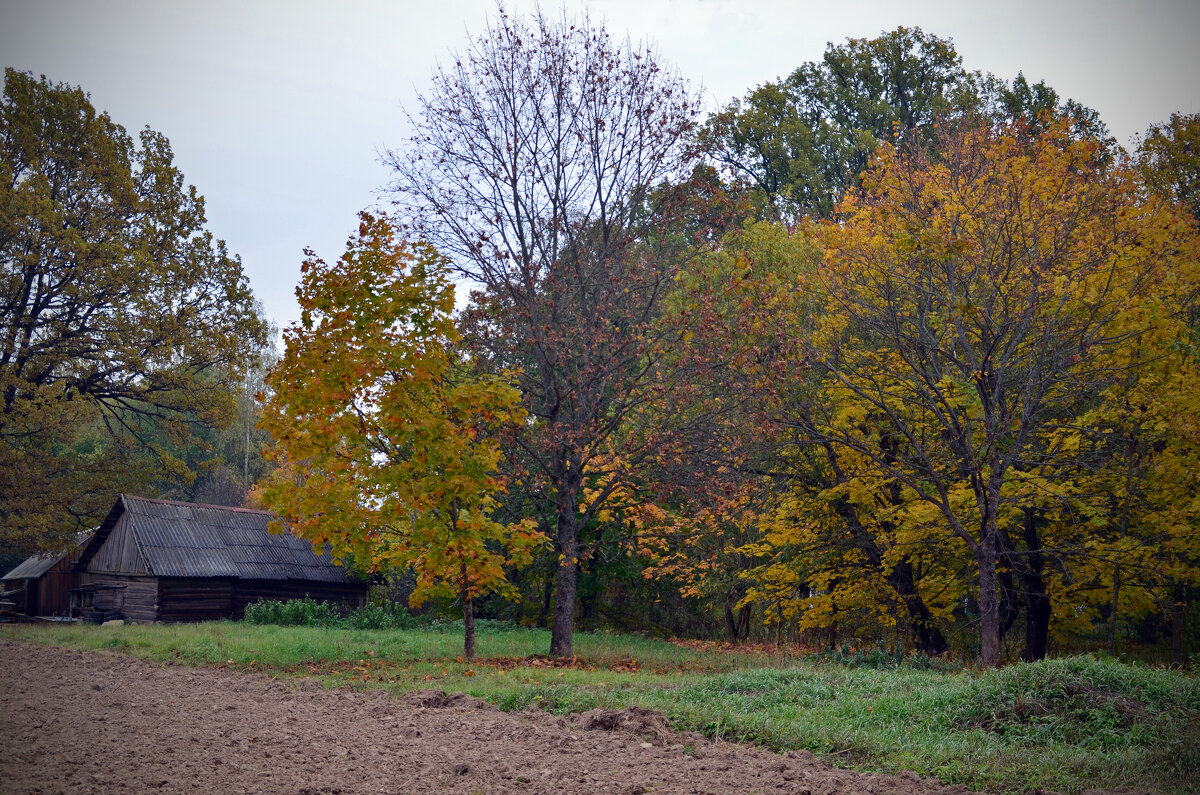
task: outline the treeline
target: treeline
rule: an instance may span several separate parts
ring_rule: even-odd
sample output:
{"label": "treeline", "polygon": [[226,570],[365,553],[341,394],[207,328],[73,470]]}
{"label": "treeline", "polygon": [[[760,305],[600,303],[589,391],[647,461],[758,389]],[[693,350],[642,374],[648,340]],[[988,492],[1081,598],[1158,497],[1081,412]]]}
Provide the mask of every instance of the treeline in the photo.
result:
{"label": "treeline", "polygon": [[[285,463],[262,497],[309,535],[374,568],[409,568],[450,598],[473,610],[552,627],[551,653],[570,654],[577,624],[743,639],[751,636],[824,643],[878,640],[936,655],[955,649],[995,665],[1006,653],[1037,660],[1056,642],[1092,633],[1170,635],[1177,661],[1197,574],[1195,292],[1198,283],[1195,221],[1178,165],[1198,120],[1180,117],[1152,130],[1134,155],[1115,145],[1095,112],[1019,75],[1010,82],[964,70],[951,42],[909,28],[829,47],[825,55],[702,120],[688,85],[647,50],[618,43],[586,20],[501,17],[436,74],[411,117],[417,135],[389,154],[396,210],[388,219],[368,215],[341,263],[311,262],[301,290],[305,321],[291,330],[267,419]],[[476,287],[465,309],[451,313],[445,286],[452,275]],[[402,295],[416,282],[440,300],[381,306],[375,296]],[[453,394],[478,390],[469,411]]]}
{"label": "treeline", "polygon": [[[394,173],[392,212],[365,214],[342,259],[308,259],[298,292],[303,318],[284,332],[285,353],[267,378],[259,430],[271,440],[252,499],[277,511],[292,529],[378,577],[415,576],[414,598],[463,609],[469,657],[474,614],[552,627],[551,653],[569,656],[576,626],[828,644],[877,641],[923,652],[1040,659],[1056,644],[1097,637],[1113,650],[1125,638],[1168,643],[1177,663],[1188,648],[1200,570],[1197,341],[1197,116],[1177,116],[1150,129],[1132,154],[1114,143],[1097,114],[1044,84],[967,72],[951,42],[912,28],[830,46],[823,57],[703,118],[690,87],[650,49],[619,42],[587,19],[500,16],[435,76],[411,114],[415,137],[385,156]],[[191,374],[223,372],[239,355],[190,363]],[[454,279],[473,290],[463,309],[455,310]]]}

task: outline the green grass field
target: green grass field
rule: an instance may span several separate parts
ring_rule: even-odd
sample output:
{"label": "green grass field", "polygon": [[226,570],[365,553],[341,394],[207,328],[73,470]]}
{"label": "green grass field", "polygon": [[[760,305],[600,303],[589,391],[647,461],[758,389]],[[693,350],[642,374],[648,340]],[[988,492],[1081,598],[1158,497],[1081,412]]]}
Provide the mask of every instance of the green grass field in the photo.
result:
{"label": "green grass field", "polygon": [[481,625],[475,663],[460,662],[461,635],[451,629],[363,630],[218,623],[168,626],[3,626],[0,637],[51,645],[118,652],[154,661],[259,672],[278,678],[313,677],[328,685],[400,692],[429,687],[470,693],[513,711],[536,705],[556,713],[635,705],[662,711],[676,728],[779,749],[808,749],[839,765],[865,771],[909,770],[989,791],[1022,792],[1043,788],[1071,793],[1098,786],[1184,793],[1200,780],[1200,681],[1191,675],[1077,656],[987,671],[933,670],[876,659],[871,666],[749,650],[738,654],[715,648],[691,648],[628,635],[578,634],[575,662],[565,668],[543,656],[550,641],[547,631]]}

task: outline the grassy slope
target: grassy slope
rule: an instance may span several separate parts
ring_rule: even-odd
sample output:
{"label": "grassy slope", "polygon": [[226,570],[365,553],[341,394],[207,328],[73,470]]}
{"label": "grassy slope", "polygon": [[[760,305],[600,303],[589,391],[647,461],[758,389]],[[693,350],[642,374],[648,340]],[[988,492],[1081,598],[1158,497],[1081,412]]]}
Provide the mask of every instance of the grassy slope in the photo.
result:
{"label": "grassy slope", "polygon": [[1080,657],[983,672],[857,668],[759,653],[734,654],[686,648],[630,636],[581,634],[576,638],[577,666],[559,669],[540,656],[548,646],[548,633],[536,630],[480,632],[478,660],[471,666],[458,661],[461,635],[434,631],[364,631],[214,623],[197,625],[102,627],[2,627],[0,637],[87,649],[108,649],[155,661],[259,671],[278,677],[313,676],[328,684],[400,691],[428,687],[467,692],[513,710],[535,704],[557,712],[637,705],[662,711],[679,728],[773,747],[810,749],[837,764],[872,771],[912,770],[978,788],[1009,792],[1048,788],[1070,793],[1101,785],[1183,793],[1200,775],[1200,681],[1181,674]]}

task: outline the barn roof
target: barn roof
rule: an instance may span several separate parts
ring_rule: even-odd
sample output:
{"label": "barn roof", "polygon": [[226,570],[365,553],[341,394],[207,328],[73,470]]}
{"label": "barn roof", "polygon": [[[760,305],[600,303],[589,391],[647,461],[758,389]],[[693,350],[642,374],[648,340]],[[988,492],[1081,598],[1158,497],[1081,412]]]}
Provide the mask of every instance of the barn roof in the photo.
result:
{"label": "barn roof", "polygon": [[150,499],[122,494],[81,555],[77,569],[85,569],[103,545],[122,516],[128,516],[127,525],[150,575],[161,577],[230,577],[243,579],[298,580],[344,583],[350,580],[346,569],[334,562],[328,551],[318,557],[311,543],[287,533],[273,534],[267,528],[276,515],[263,511]]}
{"label": "barn roof", "polygon": [[90,532],[82,532],[77,537],[76,546],[69,552],[63,552],[33,555],[3,576],[0,580],[37,579],[47,572],[57,563],[74,554],[88,540]]}
{"label": "barn roof", "polygon": [[34,555],[27,559],[3,576],[1,580],[30,579],[35,579],[41,576],[66,555]]}

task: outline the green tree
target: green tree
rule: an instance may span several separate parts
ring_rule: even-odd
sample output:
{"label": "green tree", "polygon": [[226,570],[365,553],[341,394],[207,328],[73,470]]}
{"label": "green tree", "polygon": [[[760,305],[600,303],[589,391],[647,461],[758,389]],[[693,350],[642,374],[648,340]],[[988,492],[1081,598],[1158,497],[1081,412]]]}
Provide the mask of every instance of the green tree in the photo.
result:
{"label": "green tree", "polygon": [[951,42],[923,32],[920,28],[898,28],[873,39],[851,39],[840,45],[829,44],[821,61],[804,63],[782,82],[765,84],[709,121],[707,128],[708,141],[715,145],[716,157],[735,178],[749,176],[773,206],[787,214],[828,215],[844,192],[853,185],[879,143],[895,140],[898,135],[929,134],[939,117],[964,104],[964,97],[973,97],[972,82]]}
{"label": "green tree", "polygon": [[1068,119],[1070,133],[1073,137],[1092,140],[1102,144],[1106,153],[1115,153],[1116,145],[1098,112],[1071,98],[1063,99],[1058,91],[1043,81],[1032,83],[1020,71],[1010,84],[990,74],[971,74],[971,90],[959,94],[960,106],[951,120],[971,125],[1017,123],[1024,134],[1031,137],[1041,134],[1064,119]]}
{"label": "green tree", "polygon": [[491,592],[511,593],[504,567],[528,562],[532,548],[544,538],[525,522],[504,526],[489,516],[505,484],[497,472],[500,451],[494,432],[523,418],[518,393],[496,377],[474,377],[456,349],[459,338],[453,322],[454,286],[447,273],[447,261],[427,245],[395,241],[390,220],[363,213],[358,234],[333,266],[309,255],[297,295],[302,311],[301,322],[285,331],[286,353],[267,378],[270,389],[261,425],[277,440],[272,456],[282,465],[262,483],[260,498],[293,532],[318,544],[330,543],[335,556],[374,571],[416,571],[416,587],[409,600],[416,605],[433,595],[456,595],[461,601],[465,626],[464,655],[474,657],[474,599]]}
{"label": "green tree", "polygon": [[1141,140],[1137,154],[1137,162],[1143,178],[1150,189],[1185,206],[1195,219],[1200,220],[1200,114],[1186,114],[1174,113],[1168,122],[1152,125]]}
{"label": "green tree", "polygon": [[872,153],[882,143],[910,142],[925,146],[937,143],[936,127],[939,120],[972,122],[1026,119],[1032,132],[1039,132],[1042,114],[1071,116],[1076,135],[1106,140],[1108,134],[1097,113],[1073,100],[1063,100],[1044,80],[1033,85],[1020,73],[1010,84],[993,76],[966,72],[951,40],[925,33],[919,28],[900,27],[873,39],[851,39],[840,45],[829,44],[822,60],[802,64],[784,80],[766,83],[709,119],[700,138],[729,179],[750,185],[784,221],[803,215],[828,216],[845,192],[855,186]]}
{"label": "green tree", "polygon": [[256,395],[266,390],[265,376],[278,360],[278,355],[273,346],[261,351],[261,361],[244,372],[239,382],[229,384],[234,410],[229,422],[216,427],[198,428],[178,443],[164,438],[159,444],[185,465],[190,477],[173,477],[150,484],[152,489],[166,498],[191,502],[242,507],[254,484],[263,478],[274,465],[264,456],[272,440],[268,433],[257,426],[262,414]]}
{"label": "green tree", "polygon": [[205,228],[204,203],[193,187],[185,188],[166,137],[146,128],[135,141],[76,88],[7,69],[0,122],[0,490],[7,496],[0,507],[5,544],[28,551],[64,543],[105,513],[118,489],[133,490],[162,477],[188,477],[185,466],[155,438],[184,439],[195,428],[221,426],[230,415],[239,374],[265,341],[266,330],[238,261]]}
{"label": "green tree", "polygon": [[736,100],[708,120],[700,136],[705,148],[735,183],[744,181],[779,215],[788,217],[828,205],[830,190],[825,173],[818,169],[821,158],[809,120],[803,117],[791,94],[778,84],[767,83],[753,90],[744,100]]}

